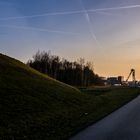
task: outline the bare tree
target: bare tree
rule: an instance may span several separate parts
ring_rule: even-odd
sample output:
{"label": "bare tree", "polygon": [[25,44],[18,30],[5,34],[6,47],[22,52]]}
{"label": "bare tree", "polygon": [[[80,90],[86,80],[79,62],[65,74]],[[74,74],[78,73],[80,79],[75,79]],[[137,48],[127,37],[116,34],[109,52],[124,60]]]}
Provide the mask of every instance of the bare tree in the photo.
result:
{"label": "bare tree", "polygon": [[62,60],[59,56],[53,55],[52,56],[50,51],[47,52],[43,51],[44,52],[36,51],[38,52],[34,55],[33,56],[33,60],[30,60],[26,63],[30,66],[43,73],[47,74],[52,77],[56,79],[71,85],[80,86],[88,86],[94,83],[98,83],[100,81],[98,75],[94,74],[93,69],[93,63],[91,62],[87,62],[85,65],[85,59],[83,58],[78,59],[77,61],[71,62],[63,58]]}

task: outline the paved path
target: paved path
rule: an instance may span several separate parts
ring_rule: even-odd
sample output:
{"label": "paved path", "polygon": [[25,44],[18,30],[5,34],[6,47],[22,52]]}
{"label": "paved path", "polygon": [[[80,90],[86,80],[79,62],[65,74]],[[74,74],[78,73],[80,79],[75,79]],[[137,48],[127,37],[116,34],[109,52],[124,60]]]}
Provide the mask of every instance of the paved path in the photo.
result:
{"label": "paved path", "polygon": [[140,140],[140,96],[138,96],[138,97],[127,104],[121,108],[111,114],[100,121],[85,129],[70,139],[71,140]]}

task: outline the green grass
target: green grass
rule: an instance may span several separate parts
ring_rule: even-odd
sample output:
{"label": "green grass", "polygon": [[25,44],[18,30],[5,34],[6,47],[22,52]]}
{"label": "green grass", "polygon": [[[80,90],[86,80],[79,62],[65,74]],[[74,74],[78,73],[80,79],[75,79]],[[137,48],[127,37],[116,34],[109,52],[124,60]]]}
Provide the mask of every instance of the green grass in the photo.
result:
{"label": "green grass", "polygon": [[81,91],[75,88],[55,80],[32,69],[20,62],[12,58],[0,54],[0,118],[0,139],[31,140],[59,140],[66,139],[83,128],[107,115],[109,113],[116,109],[135,97],[139,94],[139,89],[129,88],[115,88],[107,89],[107,91],[95,91],[94,89],[90,89],[90,93],[87,92],[87,90],[81,92]]}

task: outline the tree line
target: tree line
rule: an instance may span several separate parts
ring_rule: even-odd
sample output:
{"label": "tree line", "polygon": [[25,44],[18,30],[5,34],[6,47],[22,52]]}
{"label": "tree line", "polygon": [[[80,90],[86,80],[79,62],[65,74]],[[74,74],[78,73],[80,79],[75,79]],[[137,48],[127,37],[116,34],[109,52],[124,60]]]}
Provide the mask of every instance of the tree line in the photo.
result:
{"label": "tree line", "polygon": [[95,84],[100,84],[102,83],[101,80],[98,75],[94,73],[93,68],[93,64],[90,62],[85,62],[85,58],[81,58],[76,61],[72,62],[65,59],[63,58],[62,60],[59,56],[53,55],[52,55],[50,51],[46,52],[46,51],[39,52],[41,51],[37,51],[35,55],[34,54],[32,60],[29,60],[27,63],[29,66],[41,72],[42,73],[49,75],[49,76],[67,84],[75,86],[89,86]]}

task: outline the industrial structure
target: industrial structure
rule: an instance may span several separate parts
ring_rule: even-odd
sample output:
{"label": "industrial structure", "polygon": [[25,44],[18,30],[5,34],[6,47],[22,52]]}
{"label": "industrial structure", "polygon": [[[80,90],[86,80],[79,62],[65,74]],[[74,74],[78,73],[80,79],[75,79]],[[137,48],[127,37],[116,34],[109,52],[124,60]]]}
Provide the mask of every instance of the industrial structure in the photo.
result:
{"label": "industrial structure", "polygon": [[136,79],[135,76],[135,69],[131,69],[131,70],[127,79],[126,80],[127,83],[129,79],[132,74],[132,80],[135,84]]}
{"label": "industrial structure", "polygon": [[[139,84],[136,80],[135,73],[135,69],[131,69],[131,70],[125,82],[125,84],[126,82],[128,86],[134,87],[139,86]],[[132,81],[127,81],[129,80],[132,75]]]}
{"label": "industrial structure", "polygon": [[111,77],[107,78],[107,83],[108,85],[117,86],[121,86],[123,82],[123,78],[124,80],[123,76],[119,76],[117,77]]}
{"label": "industrial structure", "polygon": [[[113,77],[109,77],[105,79],[103,76],[102,79],[105,85],[118,86],[125,86],[136,87],[140,87],[140,82],[139,82],[136,80],[135,69],[131,69],[129,74],[126,80],[125,81],[123,76]],[[132,76],[132,80],[130,81],[131,76]]]}

